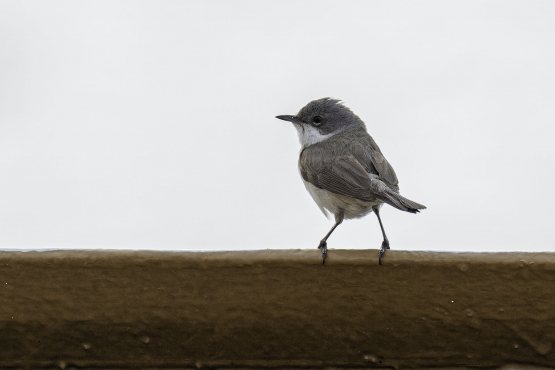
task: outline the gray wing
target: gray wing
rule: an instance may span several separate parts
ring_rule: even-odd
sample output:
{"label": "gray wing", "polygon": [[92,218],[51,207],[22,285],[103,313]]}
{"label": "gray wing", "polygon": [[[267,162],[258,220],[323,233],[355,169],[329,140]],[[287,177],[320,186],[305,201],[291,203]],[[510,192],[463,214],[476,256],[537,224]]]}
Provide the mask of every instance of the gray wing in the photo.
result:
{"label": "gray wing", "polygon": [[388,185],[398,191],[398,180],[394,170],[390,163],[384,157],[380,149],[371,136],[364,132],[362,137],[352,143],[350,148],[353,155],[359,162],[369,173],[377,175]]}
{"label": "gray wing", "polygon": [[370,173],[360,164],[355,157],[350,155],[337,158],[332,162],[323,166],[310,166],[309,161],[302,161],[300,168],[303,179],[308,182],[319,188],[327,190],[333,193],[351,197],[369,202],[373,201],[380,200],[394,207],[404,211],[415,213],[425,207],[401,196],[381,179],[379,175]]}

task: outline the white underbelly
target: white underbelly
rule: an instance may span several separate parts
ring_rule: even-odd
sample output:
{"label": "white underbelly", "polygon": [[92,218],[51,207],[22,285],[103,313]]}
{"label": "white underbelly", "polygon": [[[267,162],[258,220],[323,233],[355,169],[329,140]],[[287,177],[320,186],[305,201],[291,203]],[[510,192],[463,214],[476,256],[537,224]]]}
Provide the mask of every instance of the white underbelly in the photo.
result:
{"label": "white underbelly", "polygon": [[372,211],[372,206],[384,203],[378,200],[371,202],[365,201],[354,198],[333,193],[323,189],[318,188],[303,179],[303,182],[306,188],[318,206],[326,216],[328,216],[328,212],[334,215],[342,211],[346,219],[363,217],[364,216]]}

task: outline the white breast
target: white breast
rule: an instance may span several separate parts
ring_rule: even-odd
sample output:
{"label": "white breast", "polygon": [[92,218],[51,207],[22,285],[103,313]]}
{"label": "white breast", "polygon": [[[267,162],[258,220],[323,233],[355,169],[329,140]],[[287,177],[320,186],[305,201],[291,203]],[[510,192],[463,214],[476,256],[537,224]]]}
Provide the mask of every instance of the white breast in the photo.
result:
{"label": "white breast", "polygon": [[318,188],[303,179],[303,182],[307,190],[314,200],[325,216],[329,218],[329,212],[335,215],[341,211],[343,211],[346,219],[357,218],[364,216],[372,211],[372,206],[384,203],[378,200],[373,202],[369,202],[333,193],[326,190]]}

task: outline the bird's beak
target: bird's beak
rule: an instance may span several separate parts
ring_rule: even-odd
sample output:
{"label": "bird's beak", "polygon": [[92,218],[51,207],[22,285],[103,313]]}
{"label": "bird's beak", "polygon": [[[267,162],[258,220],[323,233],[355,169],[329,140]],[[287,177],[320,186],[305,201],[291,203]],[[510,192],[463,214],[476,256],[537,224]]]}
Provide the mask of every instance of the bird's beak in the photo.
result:
{"label": "bird's beak", "polygon": [[279,115],[281,116],[276,116],[276,118],[294,123],[301,124],[305,122],[301,120],[301,119],[295,116],[289,115]]}

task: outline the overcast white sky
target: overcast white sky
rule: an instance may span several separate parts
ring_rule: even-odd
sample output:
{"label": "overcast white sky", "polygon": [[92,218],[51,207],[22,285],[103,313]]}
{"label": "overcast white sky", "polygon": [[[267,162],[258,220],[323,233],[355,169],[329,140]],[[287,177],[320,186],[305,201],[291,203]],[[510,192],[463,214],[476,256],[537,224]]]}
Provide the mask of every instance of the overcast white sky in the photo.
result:
{"label": "overcast white sky", "polygon": [[[402,194],[429,207],[417,216],[383,206],[382,218],[393,249],[468,251],[555,251],[555,153],[555,1],[139,1],[0,1],[0,248],[140,248],[192,250],[278,248],[315,248],[334,222],[325,218],[306,192],[297,170],[299,146],[293,125],[273,118],[280,114],[294,114],[312,99],[337,97],[361,117],[399,177]],[[360,220],[344,222],[327,242],[330,248],[379,248],[382,240],[377,218],[372,214]]]}

